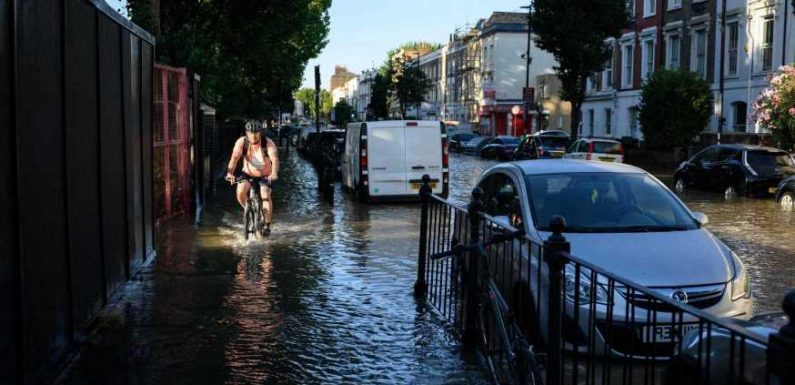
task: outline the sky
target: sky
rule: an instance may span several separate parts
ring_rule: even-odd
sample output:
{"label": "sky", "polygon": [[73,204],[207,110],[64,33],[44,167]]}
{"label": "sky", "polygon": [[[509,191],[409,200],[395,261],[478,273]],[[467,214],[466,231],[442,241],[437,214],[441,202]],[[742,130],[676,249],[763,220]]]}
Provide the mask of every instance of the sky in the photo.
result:
{"label": "sky", "polygon": [[530,0],[332,0],[330,11],[330,28],[328,43],[318,58],[309,61],[304,74],[303,87],[314,88],[314,66],[319,64],[321,72],[321,87],[327,89],[336,65],[345,65],[350,72],[357,73],[381,64],[385,60],[387,52],[406,42],[419,41],[446,43],[451,33],[468,24],[472,27],[481,18],[488,18],[493,11],[506,11],[527,12],[519,7],[529,4]]}
{"label": "sky", "polygon": [[[440,43],[447,43],[450,34],[467,25],[472,26],[481,18],[488,18],[493,11],[527,12],[519,7],[529,4],[531,0],[332,0],[330,11],[330,30],[327,44],[317,59],[310,60],[304,73],[303,87],[314,88],[314,65],[320,65],[321,73],[321,87],[327,90],[335,65],[345,65],[349,71],[358,74],[364,70],[378,66],[385,60],[386,53],[406,42],[421,41]],[[123,8],[127,0],[105,0],[115,9]]]}

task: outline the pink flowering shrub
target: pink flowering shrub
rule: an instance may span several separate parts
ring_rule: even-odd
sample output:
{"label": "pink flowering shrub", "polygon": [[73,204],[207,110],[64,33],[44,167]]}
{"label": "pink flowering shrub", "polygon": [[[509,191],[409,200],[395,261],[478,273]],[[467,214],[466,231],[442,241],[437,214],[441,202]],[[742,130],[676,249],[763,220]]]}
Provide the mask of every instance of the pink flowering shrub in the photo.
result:
{"label": "pink flowering shrub", "polygon": [[791,150],[795,144],[795,65],[787,65],[782,67],[769,78],[770,86],[760,93],[753,105],[753,120],[761,126],[770,129],[776,142],[783,148]]}

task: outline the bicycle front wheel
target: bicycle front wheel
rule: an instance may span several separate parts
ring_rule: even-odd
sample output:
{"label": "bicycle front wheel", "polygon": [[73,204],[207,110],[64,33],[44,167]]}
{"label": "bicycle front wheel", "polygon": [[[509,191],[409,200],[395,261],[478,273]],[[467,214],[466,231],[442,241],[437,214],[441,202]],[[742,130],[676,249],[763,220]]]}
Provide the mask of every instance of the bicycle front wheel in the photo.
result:
{"label": "bicycle front wheel", "polygon": [[250,204],[247,204],[244,210],[244,239],[248,241],[250,234],[253,234],[253,228],[254,224],[252,219],[252,210]]}

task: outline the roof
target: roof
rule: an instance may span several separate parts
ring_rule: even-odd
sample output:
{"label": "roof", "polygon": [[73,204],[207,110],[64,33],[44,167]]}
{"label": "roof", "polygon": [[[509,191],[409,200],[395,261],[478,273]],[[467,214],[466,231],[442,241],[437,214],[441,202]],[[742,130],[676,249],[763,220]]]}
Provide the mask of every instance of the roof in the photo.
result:
{"label": "roof", "polygon": [[578,138],[578,139],[589,142],[595,142],[597,141],[615,143],[621,143],[620,141],[613,139],[606,138],[590,137],[586,137],[582,138]]}
{"label": "roof", "polygon": [[482,23],[478,23],[479,25],[481,35],[489,35],[498,32],[516,32],[527,33],[528,29],[528,14],[519,12],[494,12],[491,16]]}
{"label": "roof", "polygon": [[784,150],[776,148],[757,145],[743,144],[720,144],[716,146],[726,148],[730,148],[740,150],[754,150],[765,151],[786,152]]}
{"label": "roof", "polygon": [[548,174],[571,173],[646,173],[641,169],[627,164],[567,159],[540,159],[538,160],[531,160],[511,162],[522,170],[524,174]]}

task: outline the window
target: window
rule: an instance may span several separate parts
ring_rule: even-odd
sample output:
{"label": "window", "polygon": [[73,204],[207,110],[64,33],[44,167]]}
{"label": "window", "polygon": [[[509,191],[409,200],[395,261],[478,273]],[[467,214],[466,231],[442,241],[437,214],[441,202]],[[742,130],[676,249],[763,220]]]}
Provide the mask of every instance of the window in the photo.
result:
{"label": "window", "polygon": [[682,4],[682,0],[669,0],[668,3],[668,9],[671,10],[681,8]]}
{"label": "window", "polygon": [[628,15],[628,17],[630,21],[635,20],[635,0],[627,0],[626,3],[626,7]]}
{"label": "window", "polygon": [[762,57],[762,71],[770,71],[772,68],[773,59],[773,55],[774,21],[772,15],[764,18],[763,25]]}
{"label": "window", "polygon": [[480,186],[484,192],[485,211],[496,219],[502,219],[508,222],[512,226],[517,227],[521,227],[522,223],[521,212],[521,206],[519,202],[519,194],[515,184],[511,178],[504,174],[498,173],[489,177],[482,182]]}
{"label": "window", "polygon": [[733,128],[735,132],[744,132],[746,127],[747,117],[747,103],[739,101],[732,104],[733,108],[734,117]]}
{"label": "window", "polygon": [[613,59],[612,50],[611,52],[611,56],[605,64],[604,76],[605,80],[604,79],[605,88],[608,89],[612,89],[613,87]]}
{"label": "window", "polygon": [[623,58],[624,66],[622,76],[622,84],[626,87],[631,87],[633,78],[633,45],[625,45],[624,48],[624,53]]}
{"label": "window", "polygon": [[681,43],[680,36],[677,34],[673,35],[670,35],[668,39],[668,60],[667,67],[670,69],[677,69],[680,65],[680,57]]}
{"label": "window", "polygon": [[697,73],[700,77],[704,79],[706,78],[707,52],[706,30],[701,29],[694,32],[693,37],[693,71]]}
{"label": "window", "polygon": [[738,68],[738,54],[739,34],[738,23],[735,21],[727,24],[728,52],[728,66],[727,73],[730,75],[736,75]]}
{"label": "window", "polygon": [[612,110],[610,109],[606,109],[604,110],[605,116],[605,134],[607,135],[611,135],[612,133]]}
{"label": "window", "polygon": [[656,0],[644,0],[644,17],[654,16],[656,10],[655,4],[656,6]]}
{"label": "window", "polygon": [[635,138],[638,130],[638,125],[639,117],[638,119],[639,109],[633,106],[628,109],[629,122],[630,128],[630,135]]}
{"label": "window", "polygon": [[642,76],[644,79],[654,72],[654,41],[650,39],[643,42],[643,65]]}
{"label": "window", "polygon": [[593,136],[594,129],[595,123],[594,109],[589,109],[588,111],[589,121],[589,136]]}

